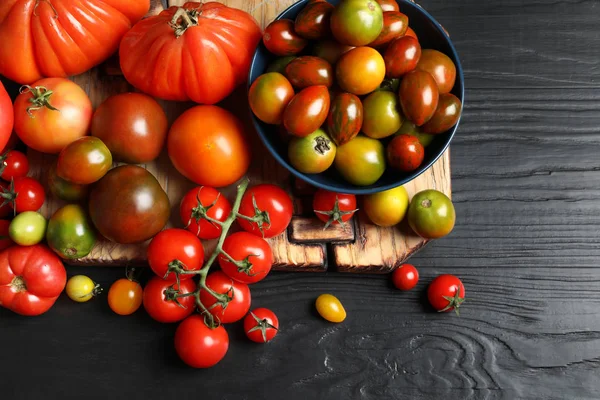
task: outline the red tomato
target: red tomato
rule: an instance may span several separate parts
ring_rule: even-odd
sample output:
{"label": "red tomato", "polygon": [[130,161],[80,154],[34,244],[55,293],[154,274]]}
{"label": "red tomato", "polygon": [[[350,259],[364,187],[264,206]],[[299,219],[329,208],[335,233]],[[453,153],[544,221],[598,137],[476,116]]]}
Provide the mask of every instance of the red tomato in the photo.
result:
{"label": "red tomato", "polygon": [[231,299],[224,308],[212,294],[203,289],[200,293],[200,299],[202,303],[216,319],[220,323],[230,323],[235,322],[243,318],[249,310],[251,302],[251,297],[250,290],[247,284],[242,283],[235,281],[222,271],[216,271],[209,274],[206,279],[206,286],[219,294],[223,294]]}
{"label": "red tomato", "polygon": [[263,35],[263,42],[266,48],[272,53],[279,56],[287,56],[296,54],[304,49],[309,42],[295,32],[295,25],[294,21],[287,19],[282,19],[271,22],[267,27]]}
{"label": "red tomato", "polygon": [[[204,260],[204,250],[201,242],[195,234],[183,229],[170,228],[159,232],[151,241],[148,247],[147,252],[148,263],[155,274],[161,278],[173,282],[176,280],[176,274],[168,271],[172,267],[178,267],[190,271],[198,270],[202,267]],[[180,274],[180,280],[190,279],[193,275],[188,274]]]}
{"label": "red tomato", "polygon": [[72,81],[61,78],[47,78],[36,82],[30,86],[23,87],[21,93],[14,102],[15,123],[14,128],[19,137],[27,146],[44,153],[57,154],[66,146],[80,137],[87,135],[92,117],[92,105],[89,98],[82,88]]}
{"label": "red tomato", "polygon": [[407,32],[406,30],[405,36],[411,36],[418,40],[418,38],[414,30],[410,27],[408,27]]}
{"label": "red tomato", "polygon": [[404,264],[392,272],[392,279],[394,286],[400,290],[407,291],[413,289],[417,285],[419,278],[419,274],[417,269],[411,264]]}
{"label": "red tomato", "polygon": [[127,278],[123,278],[114,282],[111,286],[108,293],[108,300],[109,306],[116,314],[125,316],[132,314],[139,309],[142,303],[143,291],[141,285],[135,281]]}
{"label": "red tomato", "polygon": [[11,221],[7,220],[0,220],[0,251],[1,251],[15,244],[14,243],[10,238],[9,235],[9,226]]}
{"label": "red tomato", "polygon": [[59,257],[46,246],[39,244],[32,246],[13,246],[0,253],[0,305],[22,315],[33,316],[43,314],[51,308],[65,287],[67,279],[66,271]]}
{"label": "red tomato", "polygon": [[258,343],[265,343],[273,339],[277,334],[279,327],[279,322],[275,313],[269,309],[263,308],[257,308],[249,313],[243,320],[245,335],[252,341]]}
{"label": "red tomato", "polygon": [[223,245],[223,250],[229,257],[222,255],[219,256],[219,264],[223,272],[236,281],[249,284],[257,282],[265,278],[270,271],[273,261],[272,251],[268,243],[262,238],[246,232],[237,232],[226,238]]}
{"label": "red tomato", "polygon": [[332,224],[342,224],[351,219],[354,214],[357,210],[357,203],[355,195],[338,193],[333,192],[322,189],[320,189],[314,194],[312,206],[315,213],[318,219],[326,223],[325,228]]}
{"label": "red tomato", "polygon": [[1,81],[0,83],[0,149],[4,149],[7,145],[11,136],[13,130],[14,120],[14,114],[12,102]]}
{"label": "red tomato", "polygon": [[[240,226],[246,231],[266,238],[270,238],[283,233],[288,226],[291,220],[293,212],[293,205],[292,200],[288,193],[278,186],[270,184],[261,184],[250,188],[244,195],[242,199],[237,220]],[[250,221],[253,217],[256,221]]]}
{"label": "red tomato", "polygon": [[395,11],[399,11],[399,6],[396,0],[376,0],[379,5],[380,5],[383,12]]}
{"label": "red tomato", "polygon": [[330,97],[328,88],[322,84],[318,86],[310,86],[303,89],[290,100],[283,113],[283,124],[288,132],[294,136],[305,137],[317,130],[325,121],[329,112],[330,102]]}
{"label": "red tomato", "polygon": [[110,170],[113,164],[112,154],[106,145],[99,138],[91,136],[87,136],[78,139],[68,145],[60,152],[57,163],[56,172],[58,177],[69,182],[80,185],[88,185],[98,181]]}
{"label": "red tomato", "polygon": [[251,154],[244,126],[238,118],[228,111],[216,106],[195,106],[184,113],[173,123],[168,136],[168,151],[170,159],[177,170],[184,176],[197,184],[215,187],[222,187],[232,184],[244,176],[250,164]]}
{"label": "red tomato", "polygon": [[9,188],[2,188],[4,189],[0,196],[4,198],[5,203],[8,202],[15,213],[21,213],[27,211],[38,211],[44,203],[46,197],[44,187],[35,179],[28,177],[19,177],[12,181]]}
{"label": "red tomato", "polygon": [[402,79],[399,90],[399,96],[402,110],[405,116],[417,126],[421,126],[431,119],[437,108],[439,100],[439,92],[437,84],[432,75],[427,72],[420,70],[413,70],[405,75]]}
{"label": "red tomato", "polygon": [[416,170],[422,164],[424,157],[424,148],[417,137],[410,135],[404,134],[395,137],[387,146],[387,159],[390,166],[404,172],[410,172]]}
{"label": "red tomato", "polygon": [[215,104],[230,94],[236,86],[246,81],[254,51],[261,38],[261,30],[255,19],[244,11],[215,2],[188,2],[180,7],[171,7],[163,11],[159,15],[146,18],[135,25],[123,38],[119,51],[121,68],[126,79],[134,86],[149,95],[167,100],[192,101],[205,104]]}
{"label": "red tomato", "polygon": [[428,299],[433,308],[441,312],[455,311],[458,316],[459,312],[459,308],[465,300],[465,289],[461,280],[454,275],[444,274],[435,278],[429,285],[427,295],[428,295]]}
{"label": "red tomato", "polygon": [[182,222],[190,232],[194,233],[201,239],[217,239],[221,234],[222,230],[220,226],[206,219],[205,217],[221,222],[225,221],[231,212],[231,204],[224,195],[212,187],[203,186],[191,189],[182,199],[180,205],[180,217]]}
{"label": "red tomato", "polygon": [[402,36],[392,41],[387,48],[384,54],[384,58],[387,78],[398,78],[410,71],[415,69],[421,56],[421,47],[417,39],[410,36]]}
{"label": "red tomato", "polygon": [[221,361],[227,352],[229,345],[229,338],[227,332],[223,326],[218,326],[212,329],[206,325],[202,316],[198,315],[192,315],[183,321],[177,328],[174,341],[175,349],[181,360],[189,366],[196,368],[209,368]]}
{"label": "red tomato", "polygon": [[10,181],[14,178],[22,177],[27,175],[29,171],[29,162],[26,155],[19,151],[15,150],[11,150],[0,156],[0,177],[6,181]]}
{"label": "red tomato", "polygon": [[180,321],[189,316],[195,310],[195,296],[180,297],[176,301],[168,299],[165,292],[170,288],[175,291],[179,290],[181,294],[193,293],[196,289],[196,283],[191,279],[180,282],[179,286],[175,283],[163,280],[159,277],[153,277],[146,285],[143,290],[143,304],[146,311],[154,320],[163,323],[171,323]]}

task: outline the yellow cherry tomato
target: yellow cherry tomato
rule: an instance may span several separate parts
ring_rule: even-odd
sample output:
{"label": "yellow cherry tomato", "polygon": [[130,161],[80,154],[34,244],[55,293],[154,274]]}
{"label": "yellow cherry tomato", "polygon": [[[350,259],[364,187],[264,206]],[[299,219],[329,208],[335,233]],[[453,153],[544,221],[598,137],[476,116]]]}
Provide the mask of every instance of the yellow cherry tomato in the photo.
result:
{"label": "yellow cherry tomato", "polygon": [[143,295],[143,291],[141,285],[137,282],[126,278],[122,278],[114,282],[110,288],[108,294],[108,300],[110,308],[116,313],[120,315],[130,315],[139,309],[142,303]]}
{"label": "yellow cherry tomato", "polygon": [[317,298],[316,303],[316,307],[318,312],[325,320],[336,323],[339,323],[345,320],[346,316],[346,312],[343,306],[339,300],[334,296],[330,294],[322,294]]}
{"label": "yellow cherry tomato", "polygon": [[95,296],[100,293],[101,289],[93,280],[86,276],[82,275],[77,275],[70,278],[67,283],[66,288],[66,293],[69,298],[74,301],[82,303],[88,301]]}
{"label": "yellow cherry tomato", "polygon": [[383,227],[388,227],[396,225],[402,221],[406,214],[409,204],[408,194],[403,185],[389,190],[365,196],[363,200],[363,209],[371,221],[376,225]]}

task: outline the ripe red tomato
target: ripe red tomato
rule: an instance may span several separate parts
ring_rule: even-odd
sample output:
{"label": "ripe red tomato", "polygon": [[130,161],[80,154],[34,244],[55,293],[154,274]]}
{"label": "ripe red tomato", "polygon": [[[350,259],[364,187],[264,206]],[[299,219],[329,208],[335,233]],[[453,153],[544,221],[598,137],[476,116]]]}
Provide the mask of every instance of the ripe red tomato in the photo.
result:
{"label": "ripe red tomato", "polygon": [[461,280],[454,275],[444,274],[435,278],[429,285],[427,295],[428,295],[428,299],[433,308],[440,312],[447,312],[453,310],[459,315],[459,308],[465,300],[465,289]]}
{"label": "ripe red tomato", "polygon": [[7,145],[11,136],[13,130],[14,120],[14,115],[13,104],[1,81],[0,84],[0,150],[3,150]]}
{"label": "ripe red tomato", "polygon": [[188,230],[196,235],[201,239],[216,239],[221,235],[222,229],[219,225],[212,222],[203,217],[207,217],[213,220],[222,222],[225,221],[231,212],[231,204],[224,195],[212,187],[203,186],[191,189],[182,199],[180,205],[180,217],[182,222]]}
{"label": "ripe red tomato", "polygon": [[404,172],[410,172],[416,170],[422,164],[424,157],[424,148],[417,137],[415,136],[403,134],[395,137],[387,146],[387,159],[390,166]]}
{"label": "ripe red tomato", "polygon": [[407,291],[413,289],[417,285],[419,278],[419,274],[417,269],[411,264],[404,264],[392,272],[392,280],[395,287],[400,290]]}
{"label": "ripe red tomato", "polygon": [[437,108],[439,99],[439,91],[435,80],[432,75],[427,72],[420,70],[414,70],[404,75],[400,84],[399,97],[403,113],[410,121],[414,122],[417,126],[421,126],[431,119]]}
{"label": "ripe red tomato", "polygon": [[294,96],[294,90],[291,84],[285,76],[277,72],[269,72],[258,77],[252,84],[249,90],[249,104],[255,116],[262,121],[269,124],[278,124],[282,122],[283,114],[286,107]]}
{"label": "ripe red tomato", "polygon": [[29,171],[29,162],[27,156],[23,153],[19,151],[15,150],[11,150],[0,156],[0,177],[6,181],[10,181],[14,178],[22,177],[27,175]]}
{"label": "ripe red tomato", "polygon": [[264,31],[263,38],[263,42],[266,48],[272,53],[279,56],[287,56],[296,54],[302,51],[309,42],[295,32],[295,25],[294,21],[287,19],[282,19],[271,22]]}
{"label": "ripe red tomato", "polygon": [[345,194],[328,191],[320,188],[315,194],[313,198],[313,209],[318,219],[326,223],[325,228],[332,224],[343,224],[352,218],[352,217],[357,210],[357,205],[356,196],[351,194]]}
{"label": "ripe red tomato", "polygon": [[307,5],[300,11],[295,20],[294,30],[297,34],[309,40],[315,40],[327,37],[330,33],[330,20],[331,14],[334,9],[333,5],[325,1],[309,1]]}
{"label": "ripe red tomato", "polygon": [[310,86],[303,89],[293,97],[284,110],[283,121],[285,128],[290,134],[301,137],[307,136],[317,130],[325,121],[329,112],[330,102],[330,97],[328,88],[322,84],[318,86]]}
{"label": "ripe red tomato", "polygon": [[[249,188],[242,198],[239,210],[238,223],[245,231],[267,238],[273,237],[283,233],[290,223],[293,213],[293,205],[292,200],[288,193],[278,186],[270,184],[262,184]],[[249,221],[248,218],[255,218],[255,221]]]}
{"label": "ripe red tomato", "polygon": [[18,314],[32,316],[43,314],[51,308],[65,287],[67,280],[66,271],[59,257],[46,246],[39,244],[31,246],[13,246],[0,252],[0,305]]}
{"label": "ripe red tomato", "polygon": [[203,289],[200,293],[200,299],[202,303],[216,319],[220,323],[230,323],[235,322],[243,318],[249,310],[251,303],[251,294],[248,285],[235,281],[222,271],[216,271],[208,274],[205,285],[217,293],[226,295],[231,299],[224,308],[212,294]]}
{"label": "ripe red tomato", "polygon": [[430,73],[435,80],[438,86],[440,94],[449,93],[454,86],[456,78],[456,67],[452,60],[446,55],[436,50],[430,49],[424,49],[416,68]]}
{"label": "ripe red tomato", "polygon": [[325,60],[321,58],[313,56],[302,56],[294,59],[285,67],[285,75],[294,87],[301,89],[311,86],[323,85],[329,87],[333,86],[333,70],[331,64]]}
{"label": "ripe red tomato", "polygon": [[258,308],[251,311],[244,319],[243,323],[246,336],[252,341],[258,343],[265,343],[273,339],[277,334],[279,327],[279,322],[275,313],[267,308]]}
{"label": "ripe red tomato", "polygon": [[417,39],[410,36],[402,36],[392,41],[387,48],[385,52],[384,57],[387,78],[399,78],[408,72],[415,69],[421,56],[421,47]]}
{"label": "ripe red tomato", "polygon": [[86,136],[76,140],[68,145],[60,152],[56,169],[57,176],[69,182],[80,185],[86,185],[91,184],[99,180],[111,169],[113,162],[112,155],[109,149],[99,138],[91,136]]}
{"label": "ripe red tomato", "polygon": [[109,306],[116,314],[125,316],[133,313],[138,310],[142,303],[143,293],[141,285],[136,281],[127,278],[123,278],[114,282],[111,286],[108,293],[108,300]]}
{"label": "ripe red tomato", "polygon": [[17,213],[21,213],[27,211],[38,211],[42,206],[46,197],[44,187],[35,179],[28,177],[20,177],[13,180],[8,188],[3,188],[3,191],[0,196],[4,198],[4,201],[9,203],[11,208]]}
{"label": "ripe red tomato", "polygon": [[447,131],[455,125],[460,117],[462,109],[462,103],[457,97],[450,93],[440,94],[438,105],[434,114],[430,120],[421,127],[422,131],[429,134],[439,134]]}
{"label": "ripe red tomato", "polygon": [[153,277],[146,285],[143,290],[143,304],[146,311],[154,320],[164,323],[171,323],[180,321],[189,316],[195,310],[195,296],[180,297],[176,301],[167,299],[165,292],[170,288],[175,291],[179,290],[181,294],[193,293],[196,289],[196,283],[191,279],[180,282],[180,286],[179,284],[163,280],[159,277]]}
{"label": "ripe red tomato", "polygon": [[271,269],[273,261],[272,251],[268,243],[263,239],[247,232],[236,232],[225,239],[223,246],[223,250],[231,259],[223,254],[219,256],[219,264],[223,272],[236,281],[249,284],[257,282],[265,278]]}
{"label": "ripe red tomato", "polygon": [[[198,270],[202,267],[204,260],[204,249],[200,240],[195,234],[183,229],[170,228],[159,232],[151,241],[148,247],[147,252],[148,263],[155,274],[161,278],[172,282],[176,281],[176,274],[168,271],[172,267],[178,267],[190,271]],[[180,280],[186,280],[192,278],[192,274],[180,274]]]}
{"label": "ripe red tomato", "polygon": [[27,146],[44,153],[57,154],[66,146],[77,139],[84,136],[88,133],[92,115],[92,105],[89,98],[82,88],[72,81],[61,78],[47,78],[36,82],[30,86],[24,88],[14,102],[15,123],[14,128],[19,137]]}
{"label": "ripe red tomato", "polygon": [[[168,134],[168,153],[173,164],[180,173],[197,184],[215,187],[222,187],[232,184],[244,176],[248,169],[251,157],[249,145],[244,126],[236,116],[220,107],[207,105],[193,107],[181,115],[173,124]],[[202,125],[202,129],[197,128]]]}
{"label": "ripe red tomato", "polygon": [[222,325],[212,328],[208,327],[205,323],[203,317],[199,315],[192,315],[184,320],[177,328],[174,341],[175,349],[181,360],[189,366],[196,368],[208,368],[215,365],[224,358],[229,346],[229,338],[226,330]]}
{"label": "ripe red tomato", "polygon": [[224,99],[239,85],[246,81],[254,51],[261,38],[261,30],[255,19],[244,11],[216,2],[188,2],[179,7],[169,7],[158,15],[145,18],[134,26],[122,39],[119,52],[121,68],[126,79],[135,87],[152,96],[167,100],[187,101],[191,100],[197,103],[214,104]]}
{"label": "ripe red tomato", "polygon": [[10,222],[12,221],[6,220],[0,220],[0,251],[1,251],[15,244],[14,243],[11,239],[9,235],[9,230]]}

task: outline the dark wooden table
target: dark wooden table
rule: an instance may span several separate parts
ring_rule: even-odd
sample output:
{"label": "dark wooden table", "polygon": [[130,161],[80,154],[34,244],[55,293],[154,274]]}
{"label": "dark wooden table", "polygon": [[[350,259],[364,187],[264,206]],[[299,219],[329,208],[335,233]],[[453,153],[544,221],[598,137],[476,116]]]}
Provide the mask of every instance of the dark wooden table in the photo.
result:
{"label": "dark wooden table", "polygon": [[[46,316],[25,319],[0,309],[0,397],[10,399],[90,398],[309,399],[600,399],[600,127],[600,3],[596,0],[424,0],[420,2],[448,29],[461,56],[466,75],[466,107],[462,123],[452,147],[453,186],[458,222],[453,234],[428,246],[413,259],[422,276],[418,289],[406,294],[393,290],[386,276],[275,273],[253,288],[253,305],[272,308],[281,317],[281,332],[272,343],[262,346],[246,342],[239,324],[227,327],[232,341],[228,356],[215,368],[202,371],[188,369],[177,359],[172,344],[175,327],[155,324],[142,310],[130,317],[118,317],[110,312],[104,296],[80,306],[63,297]],[[454,273],[464,280],[468,299],[460,316],[433,313],[424,300],[426,284],[439,273]],[[349,311],[347,321],[337,326],[316,318],[312,302],[322,292],[335,293]],[[85,273],[106,287],[123,275],[123,269],[71,268],[69,274]]]}

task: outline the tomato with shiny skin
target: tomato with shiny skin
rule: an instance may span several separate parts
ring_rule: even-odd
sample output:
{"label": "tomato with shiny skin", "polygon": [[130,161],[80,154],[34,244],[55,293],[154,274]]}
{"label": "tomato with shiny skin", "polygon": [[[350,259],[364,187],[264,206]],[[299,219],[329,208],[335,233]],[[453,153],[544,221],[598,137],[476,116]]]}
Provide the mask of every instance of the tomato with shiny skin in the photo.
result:
{"label": "tomato with shiny skin", "polygon": [[133,165],[122,165],[111,170],[99,181],[93,186],[89,198],[89,213],[92,221],[99,233],[109,240],[122,244],[137,243],[142,242],[152,237],[163,229],[169,219],[170,211],[170,205],[168,197],[155,177],[144,168]]}
{"label": "tomato with shiny skin", "polygon": [[306,39],[296,33],[295,28],[295,22],[289,19],[280,19],[270,23],[265,30],[262,38],[265,46],[271,53],[280,56],[288,56],[298,54],[305,48],[308,43]]}
{"label": "tomato with shiny skin", "polygon": [[355,47],[341,44],[333,40],[324,39],[314,44],[312,50],[312,54],[325,60],[331,64],[331,65],[335,65],[336,63],[343,54],[349,51]]}
{"label": "tomato with shiny skin", "polygon": [[321,58],[313,56],[301,56],[296,58],[287,65],[285,72],[287,78],[294,87],[302,89],[309,86],[323,85],[329,87],[333,86],[333,70],[331,65],[325,60]]}
{"label": "tomato with shiny skin", "polygon": [[385,47],[388,44],[395,39],[403,36],[406,32],[408,28],[408,18],[405,14],[395,11],[383,12],[383,28],[379,36],[374,41],[369,44],[369,46],[377,48]]}
{"label": "tomato with shiny skin", "polygon": [[443,274],[435,278],[430,284],[427,291],[428,299],[433,308],[440,312],[448,312],[454,310],[458,316],[459,314],[459,309],[465,299],[465,290],[464,285],[458,277],[450,274]]}
{"label": "tomato with shiny skin", "polygon": [[326,320],[330,322],[339,323],[343,322],[346,317],[346,312],[342,304],[337,297],[330,294],[321,294],[317,299],[315,305],[318,313]]}
{"label": "tomato with shiny skin", "polygon": [[257,236],[247,232],[235,232],[226,238],[223,244],[223,250],[229,257],[222,254],[219,256],[218,261],[222,271],[236,281],[248,284],[256,283],[264,279],[270,271],[273,263],[273,254],[268,242]]}
{"label": "tomato with shiny skin", "polygon": [[84,90],[75,83],[67,79],[59,78],[47,78],[36,82],[30,86],[23,87],[14,104],[14,127],[15,131],[24,144],[31,148],[40,152],[54,154],[59,153],[64,147],[88,133],[92,115],[92,104]]}
{"label": "tomato with shiny skin", "polygon": [[359,97],[350,93],[340,93],[333,98],[327,120],[327,130],[332,140],[338,145],[342,145],[348,142],[357,136],[363,126],[364,114],[363,105]]}
{"label": "tomato with shiny skin", "polygon": [[[207,105],[192,108],[183,113],[174,123],[169,131],[167,143],[169,156],[176,169],[187,178],[200,185],[215,187],[223,187],[232,184],[244,176],[249,167],[251,156],[249,144],[244,125],[234,114],[220,107]],[[197,126],[203,126],[200,131]]]}
{"label": "tomato with shiny skin", "polygon": [[409,224],[413,231],[420,236],[426,239],[437,239],[448,235],[454,228],[456,216],[454,207],[451,200],[443,193],[437,190],[429,189],[415,194],[411,201],[408,212],[408,218]]}
{"label": "tomato with shiny skin", "polygon": [[166,100],[191,101],[202,104],[216,104],[232,93],[235,88],[246,81],[254,52],[262,36],[261,29],[255,19],[245,11],[216,2],[187,2],[181,6],[172,6],[157,15],[147,17],[135,25],[122,39],[119,50],[120,66],[127,81],[141,91],[151,96]]}
{"label": "tomato with shiny skin", "polygon": [[4,251],[3,250],[14,245],[14,243],[10,237],[9,234],[9,230],[10,222],[12,221],[6,220],[0,220],[0,251]]}
{"label": "tomato with shiny skin", "polygon": [[356,211],[358,211],[357,206],[356,196],[352,194],[337,193],[323,189],[320,189],[314,194],[312,204],[313,210],[318,219],[327,224],[326,227],[333,224],[343,224],[352,218]]}
{"label": "tomato with shiny skin", "polygon": [[252,111],[257,118],[266,123],[271,124],[278,124],[282,122],[284,111],[287,106],[294,96],[294,89],[288,79],[282,74],[278,72],[267,72],[256,79],[252,84],[249,90],[249,104]]}
{"label": "tomato with shiny skin", "polygon": [[168,298],[166,292],[169,288],[174,291],[179,291],[180,294],[186,294],[195,292],[196,288],[196,283],[190,279],[182,281],[178,284],[173,282],[164,280],[159,277],[152,277],[145,286],[143,290],[143,304],[144,308],[151,318],[162,323],[171,323],[180,321],[191,315],[195,308],[195,296],[180,297],[175,301]]}
{"label": "tomato with shiny skin", "polygon": [[411,172],[420,167],[424,159],[424,148],[417,137],[409,135],[398,135],[387,145],[387,157],[388,165],[403,172]]}
{"label": "tomato with shiny skin", "polygon": [[201,239],[216,239],[221,235],[222,229],[220,225],[214,224],[205,218],[206,217],[217,221],[224,222],[231,212],[232,207],[228,199],[222,193],[211,187],[204,186],[191,189],[181,200],[179,210],[182,223],[185,224],[187,230],[191,232]]}
{"label": "tomato with shiny skin", "polygon": [[421,47],[417,39],[410,36],[403,36],[393,40],[387,48],[384,54],[384,58],[386,70],[386,77],[391,78],[399,78],[405,74],[415,69],[421,55]]}
{"label": "tomato with shiny skin", "polygon": [[400,290],[405,291],[411,290],[417,285],[419,278],[419,274],[417,269],[411,264],[404,264],[399,267],[393,271],[392,276],[392,281],[395,287]]}
{"label": "tomato with shiny skin", "polygon": [[99,294],[102,290],[100,285],[96,284],[92,279],[84,275],[75,275],[68,279],[66,286],[65,292],[70,299],[74,301],[79,303],[83,303],[88,301]]}
{"label": "tomato with shiny skin", "polygon": [[418,40],[418,37],[414,30],[409,26],[405,34],[405,36],[409,36],[413,37]]}
{"label": "tomato with shiny skin", "polygon": [[396,0],[375,0],[378,2],[384,13],[387,12],[394,11],[398,12],[399,10],[399,6]]}
{"label": "tomato with shiny skin", "polygon": [[0,82],[0,146],[0,150],[3,150],[7,147],[10,140],[13,135],[12,135],[14,123],[14,111],[12,101],[5,88],[2,82]]}
{"label": "tomato with shiny skin", "polygon": [[250,290],[247,284],[236,281],[231,278],[222,271],[216,271],[209,274],[206,279],[206,285],[216,293],[228,296],[230,300],[225,308],[217,300],[213,295],[206,290],[202,289],[200,293],[200,299],[202,303],[216,319],[219,323],[232,323],[242,319],[246,315],[250,308],[251,302],[251,297]]}
{"label": "tomato with shiny skin", "polygon": [[[204,260],[204,248],[199,238],[194,234],[184,229],[170,228],[158,233],[151,241],[147,250],[147,257],[148,263],[154,273],[162,279],[173,282],[177,279],[175,272],[170,271],[170,268],[180,268],[187,271],[194,271],[198,270],[202,267]],[[190,279],[194,276],[190,274],[179,274],[179,281]]]}
{"label": "tomato with shiny skin", "polygon": [[59,255],[62,259],[78,259],[86,256],[91,252],[95,245],[97,240],[95,231],[85,209],[81,205],[71,204],[67,204],[56,211],[49,220],[46,235],[46,239],[49,247]]}
{"label": "tomato with shiny skin", "polygon": [[371,222],[380,227],[390,227],[399,224],[404,218],[409,206],[409,199],[408,194],[404,186],[400,186],[384,191],[367,195],[363,199],[363,209]]}
{"label": "tomato with shiny skin", "polygon": [[47,185],[52,195],[59,199],[69,202],[79,202],[87,197],[89,190],[89,185],[80,185],[69,182],[59,177],[58,176],[56,170],[56,163],[53,163],[48,173],[48,181]]}
{"label": "tomato with shiny skin", "polygon": [[382,82],[385,76],[385,63],[381,54],[371,47],[357,47],[343,54],[338,61],[336,65],[336,76],[337,82],[341,89],[356,95],[365,95],[377,89]]}
{"label": "tomato with shiny skin", "polygon": [[44,188],[36,179],[25,176],[13,179],[9,187],[4,186],[3,191],[0,195],[9,206],[13,209],[15,213],[21,213],[27,211],[36,211],[40,209],[44,203],[46,197]]}
{"label": "tomato with shiny skin", "polygon": [[396,94],[388,91],[377,91],[372,93],[362,101],[364,117],[362,127],[362,132],[369,137],[377,139],[381,139],[392,135],[400,129],[402,122],[402,116],[399,110],[398,98]]}
{"label": "tomato with shiny skin", "polygon": [[338,42],[348,45],[359,46],[364,46],[370,43],[378,37],[383,28],[383,12],[379,4],[374,0],[344,0],[336,6],[331,15],[331,19],[330,24],[333,35]]}
{"label": "tomato with shiny skin", "polygon": [[49,248],[41,244],[31,246],[13,246],[0,252],[0,305],[18,314],[26,316],[36,316],[44,313],[51,308],[65,287],[67,280],[67,274],[62,262]]}
{"label": "tomato with shiny skin", "polygon": [[138,93],[121,93],[110,97],[101,104],[93,114],[91,126],[91,135],[100,139],[107,146],[115,160],[135,164],[150,162],[158,157],[164,145],[168,130],[168,121],[164,110],[156,100],[146,94]]}
{"label": "tomato with shiny skin", "polygon": [[45,237],[47,226],[47,221],[42,214],[32,211],[27,211],[19,214],[11,221],[9,228],[9,236],[16,244],[24,246],[31,246],[40,243]]}
{"label": "tomato with shiny skin", "polygon": [[267,308],[258,308],[251,311],[244,319],[243,324],[246,335],[251,341],[258,343],[265,343],[271,341],[277,334],[279,327],[279,322],[275,313]]}
{"label": "tomato with shiny skin", "polygon": [[325,1],[314,1],[309,3],[300,11],[295,20],[294,30],[297,34],[309,40],[317,40],[326,37],[331,33],[330,26],[330,21],[331,15],[334,9],[333,5]]}
{"label": "tomato with shiny skin", "polygon": [[284,75],[285,73],[285,69],[288,64],[296,58],[296,56],[282,56],[284,57],[279,57],[269,64],[268,69],[267,67],[266,73],[272,72],[276,72],[281,74]]}
{"label": "tomato with shiny skin", "polygon": [[95,182],[102,178],[110,169],[113,161],[111,152],[101,139],[91,136],[87,136],[76,140],[68,145],[60,152],[57,163],[57,176],[70,182],[81,185],[87,185]]}
{"label": "tomato with shiny skin", "polygon": [[398,91],[401,79],[397,78],[387,78],[383,80],[383,81],[380,85],[376,90],[377,91],[387,91],[395,93],[399,92]]}
{"label": "tomato with shiny skin", "polygon": [[292,137],[288,145],[288,157],[292,166],[302,173],[311,174],[317,174],[326,171],[333,164],[335,157],[337,147],[326,132],[321,129],[318,129],[310,135],[303,137]]}
{"label": "tomato with shiny skin", "polygon": [[[274,237],[284,232],[287,228],[291,220],[293,213],[293,204],[290,195],[280,187],[272,184],[261,184],[252,187],[247,190],[242,199],[239,210],[239,215],[237,219],[239,225],[246,231],[265,238],[269,238]],[[256,218],[258,221],[250,221],[246,218]]]}
{"label": "tomato with shiny skin", "polygon": [[139,282],[127,278],[123,278],[114,282],[111,286],[108,293],[108,303],[111,310],[117,314],[122,316],[131,315],[140,308],[143,298],[143,289]]}
{"label": "tomato with shiny skin", "polygon": [[401,105],[404,115],[418,126],[421,126],[431,119],[437,108],[439,100],[439,93],[437,85],[432,75],[427,72],[420,70],[414,70],[404,75],[400,85],[399,96]]}
{"label": "tomato with shiny skin", "polygon": [[404,134],[411,135],[417,137],[420,143],[425,147],[429,146],[435,137],[434,135],[426,133],[422,131],[421,127],[417,127],[411,120],[405,119],[402,125],[395,135],[400,135]]}
{"label": "tomato with shiny skin", "polygon": [[288,132],[295,136],[303,137],[312,133],[320,127],[325,121],[329,112],[330,102],[329,90],[326,86],[321,85],[317,86],[312,86],[302,89],[299,93],[294,96],[285,109],[283,116],[283,123]]}
{"label": "tomato with shiny skin", "polygon": [[225,357],[229,346],[229,338],[227,332],[222,325],[212,328],[206,325],[203,317],[199,315],[192,315],[185,319],[177,328],[174,341],[176,351],[182,361],[189,366],[195,368],[209,368],[215,365]]}
{"label": "tomato with shiny skin", "polygon": [[0,158],[0,178],[6,181],[10,181],[14,178],[22,177],[27,175],[29,171],[29,162],[27,156],[23,153],[19,151],[15,150],[10,150],[2,155]]}
{"label": "tomato with shiny skin", "polygon": [[436,82],[439,90],[440,94],[448,93],[453,89],[456,78],[456,67],[451,58],[439,51],[431,49],[424,49],[422,53],[416,68],[420,70],[428,72],[432,75]]}
{"label": "tomato with shiny skin", "polygon": [[383,175],[386,166],[385,157],[385,150],[383,145],[379,140],[360,135],[343,145],[338,147],[334,164],[335,167],[340,173],[345,180],[354,185],[361,186],[367,186],[375,183]]}
{"label": "tomato with shiny skin", "polygon": [[440,95],[437,108],[431,119],[420,128],[425,132],[431,134],[438,134],[446,132],[455,125],[460,117],[462,109],[462,103],[457,97],[449,93]]}

